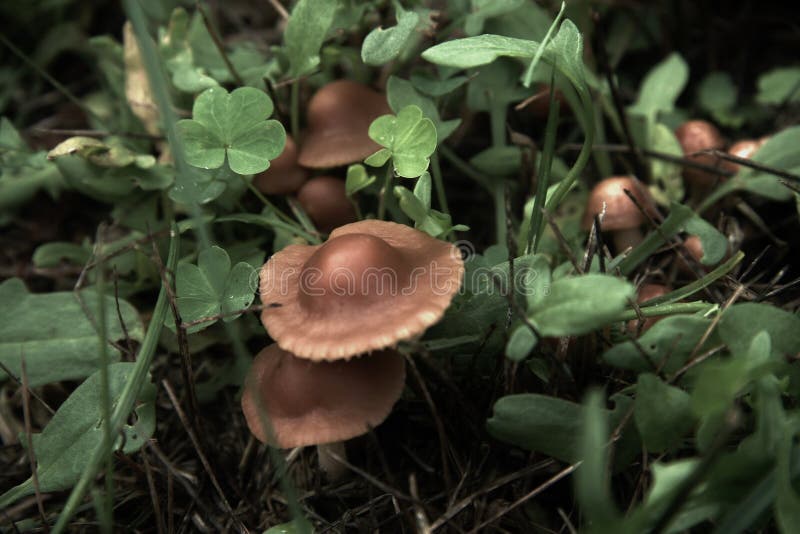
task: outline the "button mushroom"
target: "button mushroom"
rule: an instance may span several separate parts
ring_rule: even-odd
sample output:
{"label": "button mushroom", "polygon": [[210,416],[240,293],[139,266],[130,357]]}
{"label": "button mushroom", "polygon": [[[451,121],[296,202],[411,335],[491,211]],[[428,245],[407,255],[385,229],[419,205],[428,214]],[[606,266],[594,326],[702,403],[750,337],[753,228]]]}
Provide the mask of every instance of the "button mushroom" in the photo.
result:
{"label": "button mushroom", "polygon": [[[282,448],[317,445],[320,466],[332,480],[343,474],[343,467],[329,452],[344,456],[344,441],[364,434],[384,421],[401,394],[405,379],[405,360],[399,353],[389,350],[351,359],[332,362],[314,362],[296,357],[273,344],[261,351],[256,357],[249,373],[241,403],[248,427],[258,440]],[[269,431],[264,427],[268,421]]]}
{"label": "button mushroom", "polygon": [[[655,213],[655,207],[648,191],[636,178],[621,176],[605,178],[595,186],[590,194],[582,222],[582,227],[588,231],[593,225],[595,215],[605,212],[601,223],[601,230],[611,232],[616,252],[621,253],[629,248],[637,245],[642,239],[641,226],[647,221],[642,209],[649,214]],[[626,195],[626,189],[638,201],[640,208]]]}
{"label": "button mushroom", "polygon": [[284,150],[276,159],[272,161],[268,169],[254,176],[253,181],[256,188],[263,193],[273,195],[281,195],[293,193],[303,185],[308,175],[308,171],[299,165],[297,159],[297,147],[292,137],[287,135]]}
{"label": "button mushroom", "polygon": [[[682,124],[675,130],[675,134],[683,150],[685,157],[691,161],[722,169],[724,166],[718,157],[708,154],[691,155],[697,152],[715,149],[720,150],[724,148],[725,143],[723,137],[716,127],[707,121],[699,120],[690,120]],[[705,193],[719,178],[719,174],[686,166],[683,170],[683,176],[692,191],[692,195],[696,196]]]}
{"label": "button mushroom", "polygon": [[[753,155],[757,152],[766,141],[766,137],[761,139],[747,139],[738,141],[729,147],[728,154],[744,159],[751,159]],[[739,172],[741,165],[733,162],[727,162],[727,166],[734,172]]]}
{"label": "button mushroom", "polygon": [[310,168],[327,168],[341,166],[362,160],[381,148],[367,135],[371,122],[379,116],[391,113],[386,97],[367,86],[350,80],[339,80],[328,84],[318,90],[310,100],[307,113],[308,129],[301,145],[299,160],[301,165]]}
{"label": "button mushroom", "polygon": [[304,184],[297,193],[298,202],[320,231],[328,233],[336,227],[357,221],[357,217],[354,205],[346,194],[345,182],[337,178],[329,176],[319,176],[313,178]]}
{"label": "button mushroom", "polygon": [[392,346],[418,335],[441,318],[461,284],[464,268],[459,250],[455,246],[407,226],[387,221],[365,220],[336,228],[324,245],[290,245],[272,256],[261,269],[260,296],[265,306],[261,319],[269,334],[281,347],[299,357],[317,360],[332,360]]}

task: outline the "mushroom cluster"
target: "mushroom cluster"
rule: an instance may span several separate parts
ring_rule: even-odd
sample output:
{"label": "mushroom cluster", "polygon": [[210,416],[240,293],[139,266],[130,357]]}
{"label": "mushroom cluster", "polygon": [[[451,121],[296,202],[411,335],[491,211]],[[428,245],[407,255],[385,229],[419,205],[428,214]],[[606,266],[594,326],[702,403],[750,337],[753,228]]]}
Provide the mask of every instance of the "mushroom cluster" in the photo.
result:
{"label": "mushroom cluster", "polygon": [[285,148],[281,155],[273,161],[271,167],[254,178],[254,184],[262,193],[282,195],[296,194],[299,203],[320,231],[328,234],[333,228],[356,221],[355,209],[345,192],[344,180],[328,175],[319,176],[309,179],[310,170],[327,169],[351,164],[362,160],[380,148],[368,135],[369,126],[374,119],[391,111],[385,96],[365,85],[349,80],[337,80],[322,87],[310,99],[306,115],[308,126],[301,139],[296,140],[288,136]]}
{"label": "mushroom cluster", "polygon": [[[290,245],[272,256],[261,269],[260,294],[264,309],[260,320],[276,343],[263,350],[257,357],[241,404],[249,427],[258,440],[282,447],[321,445],[320,464],[334,479],[337,474],[326,453],[332,446],[343,452],[339,442],[360,435],[384,420],[401,393],[406,361],[392,348],[402,341],[417,337],[441,318],[460,286],[465,269],[458,248],[405,225],[384,221],[366,220],[335,228],[323,245]],[[272,434],[264,429],[264,419],[272,422]]]}

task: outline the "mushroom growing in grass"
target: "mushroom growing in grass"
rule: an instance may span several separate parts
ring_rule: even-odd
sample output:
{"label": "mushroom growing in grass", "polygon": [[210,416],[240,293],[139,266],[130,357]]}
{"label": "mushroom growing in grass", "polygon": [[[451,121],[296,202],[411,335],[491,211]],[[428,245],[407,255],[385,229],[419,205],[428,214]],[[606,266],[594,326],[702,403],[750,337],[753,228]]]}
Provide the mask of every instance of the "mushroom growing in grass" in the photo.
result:
{"label": "mushroom growing in grass", "polygon": [[[621,253],[628,249],[637,245],[643,238],[641,227],[648,220],[643,211],[652,216],[656,211],[653,201],[648,191],[636,178],[620,176],[603,179],[591,191],[582,222],[582,228],[589,231],[594,223],[594,216],[604,213],[601,223],[601,231],[611,233],[616,252]],[[638,207],[626,193],[626,189],[635,198],[639,205]]]}
{"label": "mushroom growing in grass", "polygon": [[328,233],[335,228],[356,221],[357,217],[354,205],[346,193],[345,181],[329,176],[319,176],[313,178],[304,184],[297,193],[297,199],[304,210],[321,232]]}
{"label": "mushroom growing in grass", "polygon": [[[675,130],[675,134],[682,148],[684,155],[691,161],[722,169],[726,169],[723,161],[718,157],[708,154],[691,155],[706,150],[720,150],[724,148],[725,142],[719,130],[711,123],[701,120],[690,120],[682,124]],[[686,166],[683,170],[683,176],[695,197],[704,193],[719,180],[719,174]]]}
{"label": "mushroom growing in grass", "polygon": [[[670,292],[671,288],[662,284],[646,283],[640,286],[637,292],[637,303],[641,304]],[[664,316],[657,316],[653,317],[645,317],[642,323],[640,332],[644,332],[650,328]],[[639,319],[633,319],[627,324],[629,332],[636,332],[639,327]]]}
{"label": "mushroom growing in grass", "polygon": [[292,137],[287,134],[284,150],[277,158],[272,161],[268,169],[254,176],[253,181],[256,188],[263,193],[273,195],[283,195],[292,193],[298,190],[307,179],[308,171],[299,165],[297,159],[297,147]]}
{"label": "mushroom growing in grass", "polygon": [[328,168],[340,166],[360,161],[382,148],[368,136],[368,129],[373,120],[382,115],[389,114],[391,110],[385,96],[365,85],[349,80],[339,80],[327,84],[316,92],[309,102],[307,115],[308,127],[300,147],[299,162],[302,166],[310,168]]}
{"label": "mushroom growing in grass", "polygon": [[336,228],[323,245],[290,245],[272,256],[261,269],[260,296],[266,307],[260,318],[269,334],[281,347],[299,357],[317,360],[333,360],[392,346],[419,335],[441,318],[460,286],[465,271],[459,248],[405,225],[385,221],[365,220]]}
{"label": "mushroom growing in grass", "polygon": [[[729,147],[728,154],[744,159],[751,159],[752,157],[761,147],[765,143],[767,138],[763,138],[761,139],[747,139],[738,141]],[[731,161],[727,162],[727,167],[734,172],[739,172],[741,165]]]}
{"label": "mushroom growing in grass", "polygon": [[[320,466],[331,480],[338,478],[344,473],[344,466],[333,457],[331,451],[341,458],[346,458],[343,441],[362,435],[384,421],[401,395],[405,379],[405,361],[402,355],[392,350],[377,352],[370,355],[332,362],[316,362],[298,358],[273,344],[261,351],[256,357],[251,368],[242,398],[242,407],[248,427],[259,441],[282,448],[317,445]],[[264,423],[271,427],[268,431]]]}

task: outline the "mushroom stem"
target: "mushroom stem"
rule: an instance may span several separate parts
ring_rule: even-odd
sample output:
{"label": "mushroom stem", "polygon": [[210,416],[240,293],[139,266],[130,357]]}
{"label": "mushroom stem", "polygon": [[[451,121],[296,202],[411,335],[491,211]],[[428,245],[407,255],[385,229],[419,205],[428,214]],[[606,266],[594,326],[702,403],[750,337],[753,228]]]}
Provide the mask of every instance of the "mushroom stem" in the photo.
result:
{"label": "mushroom stem", "polygon": [[341,479],[347,471],[346,466],[335,457],[347,460],[346,451],[344,441],[338,441],[322,444],[318,444],[317,447],[319,466],[325,473],[329,481],[335,481]]}
{"label": "mushroom stem", "polygon": [[613,233],[613,237],[616,253],[620,254],[637,245],[642,241],[643,237],[642,233],[639,227],[636,227],[631,229],[618,230]]}

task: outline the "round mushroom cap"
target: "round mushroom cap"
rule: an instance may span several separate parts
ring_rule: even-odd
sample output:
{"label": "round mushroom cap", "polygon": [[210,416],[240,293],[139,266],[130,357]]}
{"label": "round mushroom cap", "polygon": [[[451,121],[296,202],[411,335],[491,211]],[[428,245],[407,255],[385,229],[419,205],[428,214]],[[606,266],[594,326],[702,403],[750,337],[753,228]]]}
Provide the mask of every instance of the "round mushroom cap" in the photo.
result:
{"label": "round mushroom cap", "polygon": [[[723,168],[720,158],[710,154],[690,155],[696,152],[713,149],[722,150],[725,145],[724,139],[718,129],[712,124],[703,120],[690,120],[682,124],[675,130],[675,134],[683,150],[684,154],[689,160],[711,166],[716,166]],[[684,178],[691,183],[702,185],[709,185],[720,176],[718,174],[684,166],[683,173]]]}
{"label": "round mushroom cap", "polygon": [[308,171],[299,165],[297,161],[297,147],[292,137],[287,134],[284,150],[277,158],[271,161],[268,169],[256,175],[253,180],[256,188],[263,193],[273,195],[281,195],[293,193],[303,185],[308,175]]}
{"label": "round mushroom cap", "polygon": [[328,241],[321,245],[290,245],[272,256],[262,267],[260,281],[260,297],[265,306],[261,319],[270,336],[283,348],[302,358],[317,360],[335,360],[389,347],[418,335],[441,318],[460,286],[465,271],[458,247],[401,224],[375,220],[366,220],[339,227],[332,232]]}
{"label": "round mushroom cap", "polygon": [[633,177],[617,176],[602,180],[592,189],[582,221],[582,227],[588,231],[593,225],[595,216],[601,213],[605,203],[606,211],[602,223],[602,231],[608,231],[627,230],[639,227],[646,221],[646,217],[631,199],[626,195],[625,190],[629,191],[647,213],[652,215],[656,212],[653,200],[644,185]]}
{"label": "round mushroom cap", "polygon": [[[405,379],[405,360],[398,352],[388,350],[357,358],[332,362],[314,362],[296,357],[273,344],[260,351],[253,362],[242,398],[242,407],[248,427],[259,441],[283,448],[288,448],[342,441],[361,435],[384,421],[401,395]],[[268,417],[274,436],[270,436],[262,423],[262,415]]]}
{"label": "round mushroom cap", "polygon": [[346,194],[345,181],[329,176],[319,176],[313,178],[304,184],[297,193],[298,201],[304,210],[321,232],[328,233],[336,227],[357,221],[357,217],[354,205]]}
{"label": "round mushroom cap", "polygon": [[302,166],[313,168],[331,168],[360,161],[382,148],[368,136],[368,129],[373,120],[382,115],[391,113],[386,97],[367,86],[350,80],[337,80],[326,85],[317,91],[310,100],[307,113],[308,129],[301,145],[299,161]]}

